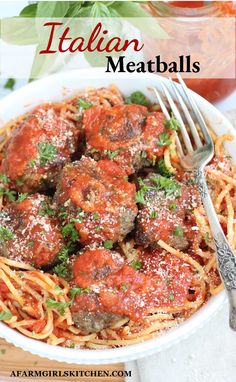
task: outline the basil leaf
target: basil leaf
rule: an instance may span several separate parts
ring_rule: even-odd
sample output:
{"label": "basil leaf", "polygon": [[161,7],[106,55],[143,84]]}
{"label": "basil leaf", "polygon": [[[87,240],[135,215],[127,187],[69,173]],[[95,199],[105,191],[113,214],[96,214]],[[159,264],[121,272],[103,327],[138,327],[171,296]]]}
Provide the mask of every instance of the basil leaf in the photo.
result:
{"label": "basil leaf", "polygon": [[39,1],[36,14],[36,17],[64,17],[66,14],[69,8],[69,2],[67,1]]}
{"label": "basil leaf", "polygon": [[[142,5],[131,1],[127,1],[125,2],[118,2],[118,5],[114,6],[115,9],[119,16],[126,18],[129,18],[129,22],[137,27],[141,31],[142,31],[147,35],[154,37],[158,37],[160,39],[167,39],[169,36],[162,27],[158,24],[157,19],[153,17],[144,9]],[[144,24],[142,19],[140,22],[137,18],[149,18],[148,22]]]}
{"label": "basil leaf", "polygon": [[106,17],[110,17],[111,15],[111,14],[107,6],[101,2],[94,2],[93,7],[92,5],[90,16],[94,18]]}
{"label": "basil leaf", "polygon": [[30,45],[38,43],[38,36],[35,25],[35,21],[33,18],[28,20],[26,24],[24,18],[18,17],[13,17],[11,18],[6,18],[2,19],[0,24],[1,30],[1,36],[2,40],[10,44],[17,45]]}
{"label": "basil leaf", "polygon": [[15,79],[13,78],[9,78],[6,82],[4,86],[5,89],[8,89],[13,90],[15,85]]}
{"label": "basil leaf", "polygon": [[20,16],[23,17],[36,17],[37,8],[37,4],[29,4],[29,5],[22,9],[20,13]]}
{"label": "basil leaf", "polygon": [[82,6],[79,2],[73,2],[72,6],[71,4],[67,12],[66,17],[78,17]]}

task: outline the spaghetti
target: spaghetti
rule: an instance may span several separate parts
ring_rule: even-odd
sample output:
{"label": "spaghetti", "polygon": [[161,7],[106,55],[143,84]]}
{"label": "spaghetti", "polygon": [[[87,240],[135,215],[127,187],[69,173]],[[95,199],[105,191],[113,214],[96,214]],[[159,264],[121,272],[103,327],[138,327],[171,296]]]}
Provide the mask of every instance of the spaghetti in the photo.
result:
{"label": "spaghetti", "polygon": [[[77,297],[72,293],[76,282],[71,282],[49,270],[43,271],[17,259],[0,256],[0,316],[5,323],[26,336],[37,340],[41,340],[53,345],[94,349],[103,349],[130,345],[153,338],[174,327],[195,313],[211,296],[220,292],[223,288],[217,269],[213,240],[203,206],[199,204],[194,207],[191,215],[195,222],[198,236],[197,240],[193,239],[190,247],[182,250],[159,238],[155,251],[163,258],[170,257],[170,262],[166,265],[185,270],[187,279],[190,276],[187,297],[176,299],[175,303],[160,303],[155,306],[154,300],[148,305],[148,309],[139,320],[133,319],[124,314],[118,314],[118,319],[109,326],[95,332],[86,333],[75,324],[72,307]],[[213,136],[216,151],[216,155],[212,162],[206,169],[207,180],[218,216],[232,248],[236,249],[236,169],[231,163],[224,150],[223,145],[226,140],[232,140],[232,136],[224,135],[220,137]],[[83,112],[77,106],[78,98],[82,97],[84,101],[97,107],[111,108],[115,106],[123,107],[124,99],[115,87],[97,90],[90,89],[68,100],[56,105],[62,118],[76,122],[81,120]],[[144,245],[137,244],[131,232],[114,246],[116,250],[130,270],[132,264],[136,264],[136,268],[132,274],[142,274],[148,285],[149,281],[149,264],[146,259],[150,257],[151,265],[153,260],[153,250],[147,250]],[[169,134],[170,144],[165,145],[161,153],[167,171],[173,176],[181,172],[181,168],[175,148],[174,135]],[[27,118],[26,114],[6,124],[1,130],[1,152],[7,146],[12,134]],[[103,283],[107,282],[114,283],[114,277],[112,273]],[[90,294],[82,284],[83,292],[83,298]],[[6,202],[3,194],[1,204],[4,212]],[[102,294],[104,285],[96,284]],[[151,269],[151,276],[156,277],[155,270]],[[127,291],[122,291],[126,297],[130,297]],[[123,272],[122,264],[117,272]],[[172,293],[168,298],[173,301]],[[147,265],[141,268],[140,263]],[[151,217],[156,219],[156,213]],[[88,248],[93,251],[93,245]],[[92,292],[97,293],[96,287]],[[160,294],[160,301],[164,298]],[[105,292],[110,291],[108,287]]]}

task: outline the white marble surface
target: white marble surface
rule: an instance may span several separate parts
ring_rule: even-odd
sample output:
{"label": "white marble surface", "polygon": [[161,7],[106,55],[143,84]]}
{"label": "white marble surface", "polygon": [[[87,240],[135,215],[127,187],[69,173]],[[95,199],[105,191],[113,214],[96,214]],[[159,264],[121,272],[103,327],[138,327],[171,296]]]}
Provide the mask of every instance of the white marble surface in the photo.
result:
{"label": "white marble surface", "polygon": [[137,367],[136,375],[126,380],[130,382],[236,382],[236,334],[229,329],[228,324],[228,306],[225,304],[220,312],[211,320],[203,328],[187,339],[165,351],[149,357],[139,360],[136,365],[132,362],[126,364],[126,370],[135,370]]}

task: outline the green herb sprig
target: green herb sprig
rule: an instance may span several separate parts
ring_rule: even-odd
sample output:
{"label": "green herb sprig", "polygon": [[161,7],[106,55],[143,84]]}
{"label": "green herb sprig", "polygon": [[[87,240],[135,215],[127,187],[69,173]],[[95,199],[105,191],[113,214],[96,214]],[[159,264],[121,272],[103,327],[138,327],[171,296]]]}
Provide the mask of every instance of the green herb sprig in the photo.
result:
{"label": "green herb sprig", "polygon": [[129,96],[125,98],[124,103],[127,104],[135,104],[144,106],[148,107],[150,104],[150,103],[146,96],[140,91],[135,91]]}
{"label": "green herb sprig", "polygon": [[50,143],[45,141],[46,142],[40,142],[38,145],[39,153],[39,157],[40,165],[44,167],[47,163],[47,162],[52,161],[55,157],[57,153],[57,150],[55,146]]}

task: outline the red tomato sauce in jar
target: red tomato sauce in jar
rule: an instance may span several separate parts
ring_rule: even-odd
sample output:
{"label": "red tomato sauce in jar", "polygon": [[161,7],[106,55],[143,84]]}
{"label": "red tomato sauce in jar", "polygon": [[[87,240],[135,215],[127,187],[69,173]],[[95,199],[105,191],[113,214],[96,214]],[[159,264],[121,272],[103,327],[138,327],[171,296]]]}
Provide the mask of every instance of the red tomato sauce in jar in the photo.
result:
{"label": "red tomato sauce in jar", "polygon": [[[186,28],[185,33],[186,44],[191,43],[191,39],[197,38],[193,34],[191,28],[193,24],[191,19],[195,19],[194,22],[197,28],[199,28],[199,34],[201,31],[201,22],[205,16],[206,18],[219,17],[232,17],[236,16],[236,1],[197,1],[172,1],[150,2],[150,13],[155,17],[175,17],[181,20],[181,26]],[[224,78],[215,76],[215,78],[186,78],[185,81],[188,87],[205,98],[206,99],[211,102],[217,102],[225,98],[233,92],[236,88],[236,77],[228,78],[226,74],[232,72],[232,62],[231,60],[224,69]],[[194,52],[190,45],[190,49],[192,56],[194,56]],[[147,56],[150,56],[150,54],[147,47]],[[224,39],[224,35],[222,35],[222,39]],[[151,45],[153,50],[153,42]],[[202,53],[207,54],[207,51]]]}
{"label": "red tomato sauce in jar", "polygon": [[170,4],[174,6],[181,7],[193,8],[202,7],[204,5],[204,1],[170,1]]}

